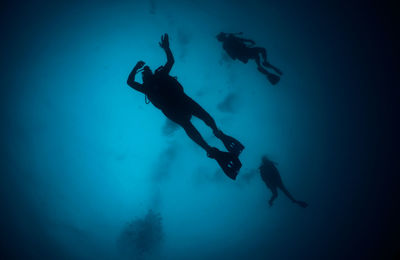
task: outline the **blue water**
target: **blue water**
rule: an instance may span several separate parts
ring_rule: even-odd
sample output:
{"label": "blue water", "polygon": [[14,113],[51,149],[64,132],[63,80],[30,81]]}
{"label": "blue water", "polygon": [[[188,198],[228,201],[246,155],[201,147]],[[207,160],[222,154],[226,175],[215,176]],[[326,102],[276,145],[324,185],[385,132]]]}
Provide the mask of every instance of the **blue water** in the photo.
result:
{"label": "blue water", "polygon": [[[3,34],[1,67],[2,77],[1,203],[2,253],[6,259],[342,259],[391,253],[392,247],[386,240],[392,233],[390,218],[392,195],[383,187],[388,181],[376,176],[385,156],[381,153],[393,131],[387,112],[396,96],[388,95],[389,79],[382,77],[384,68],[370,66],[375,61],[388,62],[392,50],[385,32],[375,26],[380,9],[356,9],[356,4],[296,2],[290,3],[246,1],[137,1],[50,3],[25,2],[20,4],[4,4],[1,21]],[[236,182],[227,178],[215,162],[187,137],[184,131],[168,122],[162,113],[150,104],[145,104],[144,96],[128,87],[126,81],[129,73],[138,60],[144,60],[153,70],[166,62],[166,56],[158,44],[162,33],[168,33],[176,62],[170,74],[177,76],[187,93],[209,112],[222,130],[240,140],[246,147],[240,158],[243,166]],[[251,61],[247,64],[230,60],[215,37],[220,31],[239,32],[267,49],[269,61],[285,73],[277,86],[272,86]],[[141,254],[136,250],[124,251],[118,241],[129,223],[145,217],[150,209],[161,216],[162,239],[154,242],[155,246]],[[270,194],[257,172],[262,155],[267,155],[278,164],[284,183],[293,195],[308,202],[310,206],[306,209],[295,206],[281,192],[272,208],[267,207]],[[222,145],[200,119],[193,120],[208,143],[223,149]],[[371,53],[378,47],[381,53]]]}

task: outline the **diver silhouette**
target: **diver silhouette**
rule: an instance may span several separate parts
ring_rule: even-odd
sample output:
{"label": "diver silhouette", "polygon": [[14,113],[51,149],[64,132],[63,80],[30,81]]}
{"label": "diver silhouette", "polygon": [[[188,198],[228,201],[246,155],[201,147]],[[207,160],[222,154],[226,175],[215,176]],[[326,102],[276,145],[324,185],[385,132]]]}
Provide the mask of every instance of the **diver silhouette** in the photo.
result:
{"label": "diver silhouette", "polygon": [[[277,74],[282,75],[281,71],[267,61],[267,52],[265,48],[261,47],[256,47],[253,40],[241,38],[235,35],[240,35],[243,33],[228,33],[220,32],[216,37],[218,41],[223,42],[223,48],[233,60],[237,59],[243,62],[243,63],[247,63],[249,59],[254,59],[258,67],[258,71],[266,75],[271,84],[274,85],[278,83],[281,77],[266,70],[267,68],[274,70]],[[260,56],[261,56],[263,60],[262,64]],[[245,44],[249,43],[250,45]]]}
{"label": "diver silhouette", "polygon": [[271,191],[272,195],[269,201],[269,204],[271,207],[278,194],[277,191],[278,187],[293,203],[295,203],[304,208],[305,208],[309,205],[305,202],[296,200],[289,192],[284,185],[278,170],[276,167],[274,162],[269,159],[265,156],[263,156],[262,159],[262,163],[260,167],[259,166],[260,174],[262,179],[266,185]]}
{"label": "diver silhouette", "polygon": [[[244,148],[242,144],[234,138],[224,134],[217,126],[213,118],[197,103],[191,98],[185,94],[183,88],[176,78],[169,75],[171,69],[174,63],[174,58],[169,46],[169,38],[167,33],[161,37],[160,47],[165,51],[167,57],[167,61],[165,65],[160,67],[153,73],[148,66],[144,66],[145,62],[139,60],[128,77],[127,84],[134,89],[145,94],[147,104],[147,98],[152,104],[163,112],[165,116],[182,127],[190,138],[207,152],[208,157],[216,160],[226,175],[234,181],[242,165],[238,157]],[[196,116],[206,123],[213,131],[214,135],[223,142],[224,145],[229,152],[223,152],[214,147],[212,147],[206,142],[198,131],[191,122],[191,116]],[[135,81],[135,75],[142,70],[142,75],[143,85]]]}

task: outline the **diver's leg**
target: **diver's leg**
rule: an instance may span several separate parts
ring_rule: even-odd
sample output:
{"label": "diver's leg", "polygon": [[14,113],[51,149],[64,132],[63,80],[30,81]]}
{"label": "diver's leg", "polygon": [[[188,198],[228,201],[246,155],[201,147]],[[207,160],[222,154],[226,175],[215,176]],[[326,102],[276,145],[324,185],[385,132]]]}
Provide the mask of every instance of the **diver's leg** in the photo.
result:
{"label": "diver's leg", "polygon": [[309,205],[306,202],[297,200],[292,196],[283,184],[282,182],[279,186],[279,187],[286,196],[294,203],[295,203],[304,208],[305,208]]}
{"label": "diver's leg", "polygon": [[291,201],[295,203],[297,202],[296,200],[289,192],[283,184],[282,182],[278,187],[279,187],[282,191]]}
{"label": "diver's leg", "polygon": [[282,74],[281,70],[280,70],[271,64],[267,61],[267,52],[265,48],[259,47],[254,47],[255,51],[262,56],[263,60],[263,61],[262,65],[266,67],[266,68],[270,68],[274,70],[274,71],[280,75],[282,75]]}
{"label": "diver's leg", "polygon": [[275,187],[269,187],[272,193],[272,195],[268,203],[269,203],[270,206],[272,206],[274,201],[276,198],[278,194],[277,193],[277,188]]}
{"label": "diver's leg", "polygon": [[254,57],[254,59],[258,67],[257,66],[258,71],[259,71],[267,76],[267,78],[270,82],[270,83],[274,85],[278,83],[280,79],[280,77],[267,71],[266,69],[261,66],[261,63],[260,58],[258,55]]}
{"label": "diver's leg", "polygon": [[258,53],[256,54],[261,54],[261,55],[263,59],[263,63],[266,63],[267,61],[267,53],[265,48],[259,47],[254,47],[256,48],[252,48]]}
{"label": "diver's leg", "polygon": [[297,200],[292,196],[284,185],[280,176],[279,176],[278,180],[277,187],[281,189],[284,194],[294,203],[295,203],[304,208],[305,208],[309,205],[305,202]]}
{"label": "diver's leg", "polygon": [[297,200],[292,196],[283,184],[282,183],[279,187],[282,191],[292,202],[297,204],[301,207],[305,208],[309,205],[306,202]]}
{"label": "diver's leg", "polygon": [[254,59],[257,65],[258,70],[262,73],[268,76],[268,75],[272,73],[270,73],[262,67],[260,57],[258,55],[254,57]]}
{"label": "diver's leg", "polygon": [[208,153],[209,153],[212,148],[212,147],[207,144],[201,135],[198,131],[189,120],[180,124],[183,128],[189,137],[196,143],[200,146]]}
{"label": "diver's leg", "polygon": [[193,100],[194,99],[189,98],[188,101],[190,104],[192,114],[200,119],[215,132],[218,131],[217,125],[216,125],[215,121],[208,112],[201,107],[198,103]]}
{"label": "diver's leg", "polygon": [[214,135],[223,142],[228,151],[232,152],[233,154],[238,155],[243,151],[244,147],[239,141],[234,138],[224,134],[221,130],[219,130],[215,122],[215,121],[208,112],[203,109],[199,104],[189,97],[187,99],[188,105],[190,108],[192,115],[193,115],[204,121],[213,131]]}

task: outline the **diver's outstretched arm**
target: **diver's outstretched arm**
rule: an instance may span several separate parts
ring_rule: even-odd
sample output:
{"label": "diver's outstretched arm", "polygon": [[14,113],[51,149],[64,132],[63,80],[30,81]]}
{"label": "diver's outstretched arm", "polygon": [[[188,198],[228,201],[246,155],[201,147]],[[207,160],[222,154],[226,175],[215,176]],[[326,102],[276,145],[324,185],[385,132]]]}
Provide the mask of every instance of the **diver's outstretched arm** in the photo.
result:
{"label": "diver's outstretched arm", "polygon": [[255,45],[255,41],[251,40],[252,39],[247,39],[241,38],[242,43],[243,42],[247,42],[253,45]]}
{"label": "diver's outstretched arm", "polygon": [[135,76],[138,70],[145,64],[143,61],[139,61],[135,66],[129,75],[127,80],[127,84],[134,89],[140,92],[144,93],[143,85],[135,81]]}
{"label": "diver's outstretched arm", "polygon": [[279,187],[282,191],[291,201],[295,203],[296,201],[296,200],[290,193],[283,184],[283,182]]}
{"label": "diver's outstretched arm", "polygon": [[306,202],[297,200],[292,196],[283,184],[283,182],[280,187],[279,187],[292,202],[295,203],[304,208],[305,208],[309,205]]}
{"label": "diver's outstretched arm", "polygon": [[174,58],[169,46],[169,39],[168,34],[163,34],[165,35],[161,36],[161,42],[159,43],[161,47],[162,48],[163,48],[166,53],[167,58],[167,62],[164,67],[164,69],[168,74],[170,71],[174,63]]}

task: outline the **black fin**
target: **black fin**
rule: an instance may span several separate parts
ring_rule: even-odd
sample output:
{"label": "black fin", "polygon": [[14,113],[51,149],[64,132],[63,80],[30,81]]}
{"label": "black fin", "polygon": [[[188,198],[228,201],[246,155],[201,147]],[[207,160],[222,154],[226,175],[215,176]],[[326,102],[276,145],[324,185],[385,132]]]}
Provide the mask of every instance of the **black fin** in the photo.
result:
{"label": "black fin", "polygon": [[276,85],[280,80],[280,77],[274,74],[268,74],[267,77],[270,82],[272,85]]}
{"label": "black fin", "polygon": [[242,165],[238,157],[231,153],[219,151],[218,149],[214,148],[213,148],[208,155],[211,158],[215,159],[222,169],[227,176],[232,179],[235,180],[237,176]]}

